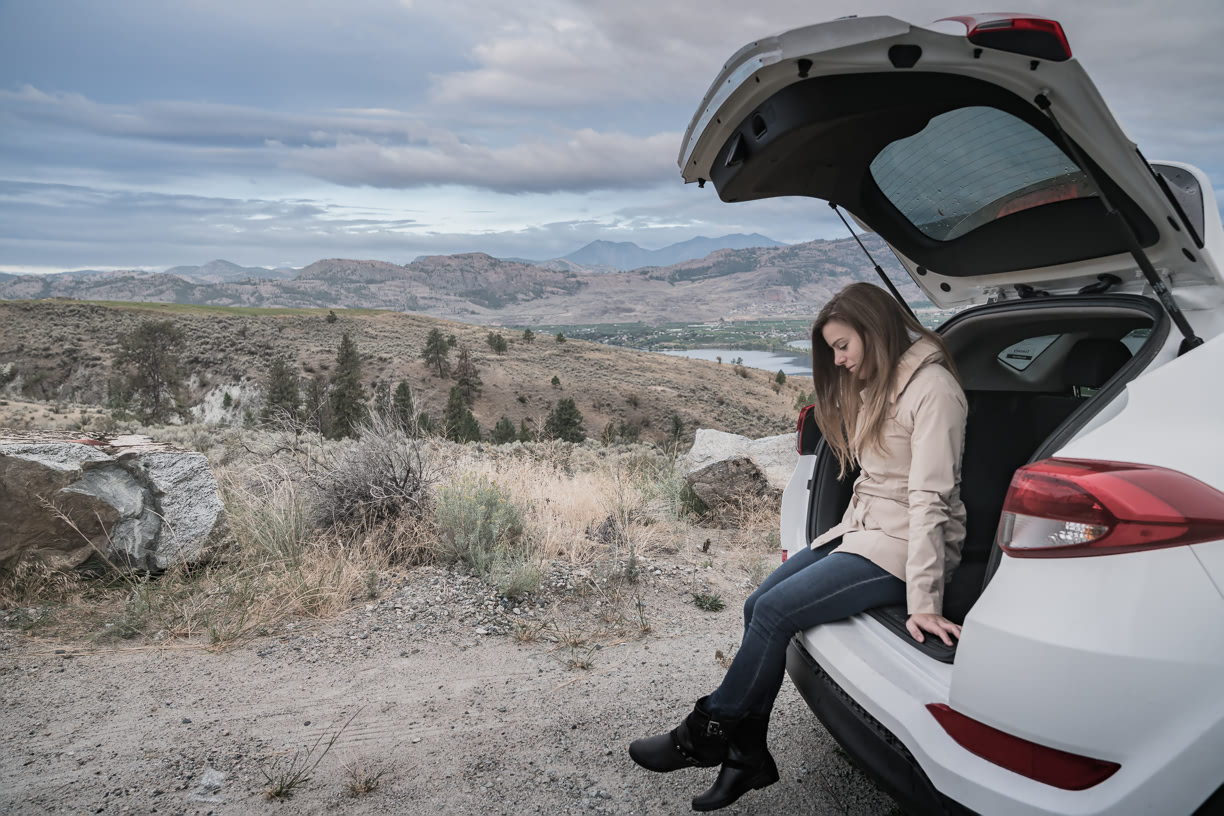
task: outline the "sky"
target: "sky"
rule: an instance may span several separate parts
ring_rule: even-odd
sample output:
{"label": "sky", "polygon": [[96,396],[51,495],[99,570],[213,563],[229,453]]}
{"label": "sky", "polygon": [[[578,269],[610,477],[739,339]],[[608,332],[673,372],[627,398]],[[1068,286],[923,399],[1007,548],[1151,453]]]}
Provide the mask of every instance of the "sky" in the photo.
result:
{"label": "sky", "polygon": [[[754,38],[848,14],[889,14],[920,24],[967,10],[963,5],[919,0],[868,3],[780,0],[615,0],[0,0],[0,272],[38,272],[75,269],[162,268],[223,258],[243,265],[300,267],[324,257],[368,258],[405,263],[420,255],[471,252],[542,259],[565,255],[593,240],[630,241],[650,250],[694,237],[757,232],[787,243],[841,236],[845,231],[822,202],[795,198],[723,205],[712,188],[683,184],[676,163],[682,134],[711,81],[731,54]],[[1224,193],[1224,96],[1217,91],[1224,68],[1224,7],[1216,0],[1184,0],[1172,6],[1152,0],[1029,0],[1023,11],[1061,20],[1072,47],[1118,118],[1149,159],[1174,159],[1200,166]]]}

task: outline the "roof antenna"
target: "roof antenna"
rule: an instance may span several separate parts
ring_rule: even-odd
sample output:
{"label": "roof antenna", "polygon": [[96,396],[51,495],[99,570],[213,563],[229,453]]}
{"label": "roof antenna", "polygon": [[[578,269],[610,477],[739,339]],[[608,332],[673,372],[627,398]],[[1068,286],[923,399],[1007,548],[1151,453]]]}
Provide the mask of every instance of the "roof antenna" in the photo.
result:
{"label": "roof antenna", "polygon": [[884,283],[886,287],[911,317],[917,321],[917,317],[878,263],[873,258],[839,209],[835,202],[830,201],[829,205],[839,217],[873,266],[875,271]]}

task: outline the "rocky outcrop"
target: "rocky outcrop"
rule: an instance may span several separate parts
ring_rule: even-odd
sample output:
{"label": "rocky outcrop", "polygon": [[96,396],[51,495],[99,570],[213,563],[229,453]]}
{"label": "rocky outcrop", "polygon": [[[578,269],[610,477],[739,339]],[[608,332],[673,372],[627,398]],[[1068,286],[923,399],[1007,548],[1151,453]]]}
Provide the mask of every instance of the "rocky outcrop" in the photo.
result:
{"label": "rocky outcrop", "polygon": [[138,437],[65,441],[27,436],[0,438],[0,567],[8,568],[25,559],[37,559],[56,569],[92,568],[113,565],[124,569],[160,572],[176,564],[198,564],[211,558],[228,541],[228,527],[217,484],[205,457],[197,452],[178,450]]}
{"label": "rocky outcrop", "polygon": [[707,429],[698,429],[692,448],[683,460],[684,476],[694,493],[711,508],[735,504],[746,497],[778,498],[792,475],[797,458],[793,433],[753,440],[743,436]]}

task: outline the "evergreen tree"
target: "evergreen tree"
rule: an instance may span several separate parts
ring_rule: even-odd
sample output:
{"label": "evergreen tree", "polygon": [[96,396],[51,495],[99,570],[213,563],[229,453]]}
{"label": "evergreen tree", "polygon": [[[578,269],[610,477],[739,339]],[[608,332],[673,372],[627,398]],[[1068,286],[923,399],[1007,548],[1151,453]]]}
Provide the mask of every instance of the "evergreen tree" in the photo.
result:
{"label": "evergreen tree", "polygon": [[294,419],[298,416],[301,405],[301,399],[299,379],[293,369],[284,357],[276,357],[270,365],[268,378],[267,395],[262,413],[264,420],[273,417]]}
{"label": "evergreen tree", "polygon": [[504,337],[499,333],[489,332],[487,339],[487,343],[494,352],[498,354],[504,354],[508,349],[508,343]]}
{"label": "evergreen tree", "polygon": [[452,348],[456,346],[458,341],[456,335],[452,334],[449,334],[446,339],[447,346]]}
{"label": "evergreen tree", "polygon": [[450,390],[443,418],[444,431],[446,438],[456,442],[480,441],[481,435],[479,426],[474,416],[465,403],[457,386],[453,386]]}
{"label": "evergreen tree", "polygon": [[387,416],[391,415],[392,409],[392,398],[390,382],[379,379],[376,379],[372,384],[371,389],[372,393],[371,400],[372,406],[375,411],[379,413]]}
{"label": "evergreen tree", "polygon": [[586,436],[583,426],[583,418],[573,399],[568,397],[560,399],[556,406],[546,419],[545,430],[548,437],[565,441],[579,443],[585,440]]}
{"label": "evergreen tree", "polygon": [[361,384],[360,358],[356,345],[347,332],[342,335],[341,343],[339,347],[329,400],[331,416],[331,427],[329,436],[333,438],[342,438],[356,435],[356,428],[365,416],[366,411],[364,390]]}
{"label": "evergreen tree", "polygon": [[490,441],[495,444],[504,444],[515,441],[517,437],[517,432],[515,427],[511,421],[503,415],[498,421],[491,432]]}
{"label": "evergreen tree", "polygon": [[334,324],[338,319],[337,315],[335,314],[333,310],[329,310],[329,311],[326,317],[326,322],[330,324]]}
{"label": "evergreen tree", "polygon": [[551,386],[560,388],[561,382],[558,375],[554,375],[551,380]]}
{"label": "evergreen tree", "polygon": [[460,347],[458,359],[455,370],[457,386],[466,406],[471,406],[476,398],[480,393],[482,384],[477,367],[471,359],[469,348],[466,344]]}
{"label": "evergreen tree", "polygon": [[331,414],[328,399],[328,389],[323,374],[316,374],[309,380],[306,390],[304,410],[306,424],[315,431],[325,436],[329,435],[331,427]]}
{"label": "evergreen tree", "polygon": [[428,334],[422,357],[426,364],[432,368],[436,368],[438,377],[445,377],[449,370],[449,363],[448,356],[449,350],[448,345],[440,329],[434,328]]}
{"label": "evergreen tree", "polygon": [[411,389],[406,381],[400,381],[394,393],[392,400],[392,410],[394,415],[402,428],[406,430],[411,428],[415,410],[414,400]]}
{"label": "evergreen tree", "polygon": [[671,431],[671,436],[674,442],[678,443],[684,434],[684,424],[682,418],[677,414],[673,413],[671,417],[671,422],[672,426]]}
{"label": "evergreen tree", "polygon": [[521,420],[518,435],[518,441],[525,443],[533,442],[537,440],[537,436],[527,425],[527,421],[525,418]]}
{"label": "evergreen tree", "polygon": [[532,344],[534,340],[534,333],[528,328],[524,329],[522,338],[524,343],[528,344]]}
{"label": "evergreen tree", "polygon": [[435,433],[436,427],[433,418],[429,413],[422,411],[417,418],[417,428],[422,435],[429,435]]}
{"label": "evergreen tree", "polygon": [[147,320],[139,324],[136,329],[119,337],[118,348],[114,358],[115,369],[124,373],[122,386],[115,391],[137,401],[136,413],[146,422],[160,422],[183,410],[178,404],[181,398],[179,392],[183,377],[179,356],[185,342],[185,334],[170,320],[155,321]]}
{"label": "evergreen tree", "polygon": [[555,335],[555,343],[561,344],[566,342],[566,338],[563,333],[559,332]]}
{"label": "evergreen tree", "polygon": [[785,384],[786,380],[786,376],[783,370],[779,370],[775,377],[775,383],[780,385]]}

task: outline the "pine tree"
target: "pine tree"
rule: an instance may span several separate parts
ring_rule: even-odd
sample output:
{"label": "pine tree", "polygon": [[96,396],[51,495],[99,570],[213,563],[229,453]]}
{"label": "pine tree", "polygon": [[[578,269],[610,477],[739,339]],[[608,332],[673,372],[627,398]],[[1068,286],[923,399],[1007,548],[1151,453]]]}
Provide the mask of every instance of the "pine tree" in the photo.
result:
{"label": "pine tree", "polygon": [[457,385],[465,404],[470,407],[481,391],[482,382],[479,376],[478,368],[472,360],[468,346],[466,344],[460,347],[459,355],[455,370]]}
{"label": "pine tree", "polygon": [[534,333],[528,328],[524,329],[522,338],[524,343],[528,344],[532,344],[534,340]]}
{"label": "pine tree", "polygon": [[780,385],[785,384],[786,380],[786,375],[783,370],[779,370],[775,377],[775,382]]}
{"label": "pine tree", "polygon": [[330,324],[334,324],[338,319],[337,315],[335,314],[333,310],[329,310],[329,311],[326,317],[326,322]]}
{"label": "pine tree", "polygon": [[548,437],[565,441],[579,443],[584,441],[586,437],[583,425],[583,417],[572,398],[566,398],[559,400],[556,406],[546,419],[545,430]]}
{"label": "pine tree", "polygon": [[436,368],[438,377],[445,377],[449,370],[449,362],[448,358],[449,348],[440,329],[434,328],[428,334],[422,357],[426,364],[432,368]]}
{"label": "pine tree", "polygon": [[338,351],[329,402],[331,413],[331,438],[342,438],[356,435],[356,428],[366,415],[365,394],[361,382],[360,357],[355,343],[346,332],[343,336]]}
{"label": "pine tree", "polygon": [[453,386],[450,390],[443,418],[444,431],[446,438],[456,442],[480,441],[481,437],[479,426],[473,414],[467,407],[457,386]]}
{"label": "pine tree", "polygon": [[560,388],[561,382],[558,375],[554,375],[551,380],[551,386]]}
{"label": "pine tree", "polygon": [[297,418],[301,405],[301,399],[299,378],[285,358],[277,357],[272,362],[269,369],[267,395],[262,414],[263,418],[282,418],[293,419]]}
{"label": "pine tree", "polygon": [[555,335],[555,343],[561,344],[566,342],[566,338],[563,333],[559,332]]}
{"label": "pine tree", "polygon": [[671,417],[671,422],[672,426],[671,431],[671,436],[674,442],[678,443],[684,434],[684,424],[682,418],[677,414],[673,413]]}
{"label": "pine tree", "polygon": [[185,342],[185,335],[171,320],[155,321],[149,320],[141,323],[132,331],[119,337],[118,348],[114,360],[116,370],[125,372],[121,393],[138,400],[137,414],[147,422],[165,421],[172,414],[181,412],[179,391],[183,375],[179,360],[179,354]]}
{"label": "pine tree", "polygon": [[504,354],[508,349],[508,343],[500,333],[489,332],[486,339],[489,346],[496,354]]}
{"label": "pine tree", "polygon": [[325,436],[330,435],[331,425],[331,413],[328,398],[328,389],[323,375],[317,374],[307,382],[304,410],[305,420],[308,426],[318,433]]}
{"label": "pine tree", "polygon": [[505,444],[514,441],[517,437],[517,432],[515,427],[511,421],[506,417],[502,416],[495,425],[490,436],[490,441],[495,444]]}
{"label": "pine tree", "polygon": [[415,412],[414,400],[411,389],[406,381],[400,381],[394,393],[392,400],[392,411],[401,427],[406,430],[411,429]]}
{"label": "pine tree", "polygon": [[527,425],[526,419],[525,418],[521,420],[518,435],[518,442],[527,443],[537,441],[537,436]]}

